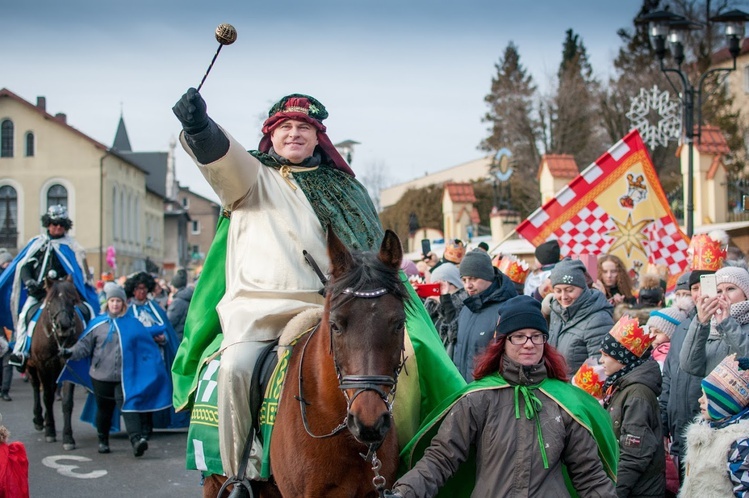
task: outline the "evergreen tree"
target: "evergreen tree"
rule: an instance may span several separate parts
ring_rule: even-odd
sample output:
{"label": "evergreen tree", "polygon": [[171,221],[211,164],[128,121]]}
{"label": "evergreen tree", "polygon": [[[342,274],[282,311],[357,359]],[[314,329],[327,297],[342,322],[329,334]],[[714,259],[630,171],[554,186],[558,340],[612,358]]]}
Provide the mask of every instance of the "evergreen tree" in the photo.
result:
{"label": "evergreen tree", "polygon": [[517,46],[511,40],[505,49],[503,55],[495,66],[496,74],[492,79],[490,92],[484,99],[490,109],[481,120],[491,124],[487,131],[491,134],[478,145],[481,150],[495,152],[503,148],[509,149],[512,154],[512,165],[514,172],[510,180],[513,193],[513,208],[528,214],[537,207],[540,199],[535,175],[541,157],[538,148],[539,132],[539,121],[535,118],[534,101],[537,97],[537,91],[532,79],[521,62]]}

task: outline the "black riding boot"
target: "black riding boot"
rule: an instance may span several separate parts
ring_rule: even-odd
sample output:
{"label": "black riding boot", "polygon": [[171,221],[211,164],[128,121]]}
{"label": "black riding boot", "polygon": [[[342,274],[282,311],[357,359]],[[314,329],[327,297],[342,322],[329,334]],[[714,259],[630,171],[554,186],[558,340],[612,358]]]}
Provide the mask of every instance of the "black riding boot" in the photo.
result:
{"label": "black riding boot", "polygon": [[104,435],[100,433],[98,435],[99,444],[98,447],[98,453],[107,454],[105,453],[110,453],[109,440],[108,435]]}
{"label": "black riding boot", "polygon": [[133,434],[130,438],[133,449],[133,453],[135,457],[141,457],[148,448],[148,441],[139,434]]}

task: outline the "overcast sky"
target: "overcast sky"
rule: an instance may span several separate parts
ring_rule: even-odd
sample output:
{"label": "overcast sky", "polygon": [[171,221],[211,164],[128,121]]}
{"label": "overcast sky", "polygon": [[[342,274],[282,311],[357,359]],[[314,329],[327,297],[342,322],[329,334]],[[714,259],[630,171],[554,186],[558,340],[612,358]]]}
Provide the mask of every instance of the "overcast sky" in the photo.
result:
{"label": "overcast sky", "polygon": [[[48,113],[66,112],[69,124],[110,147],[122,111],[134,151],[164,151],[181,128],[170,109],[188,87],[198,85],[218,46],[213,33],[218,23],[232,23],[239,33],[236,43],[223,49],[201,92],[207,102],[209,114],[248,149],[258,146],[260,122],[272,103],[288,93],[307,93],[317,98],[329,109],[328,132],[334,143],[349,139],[359,141],[352,167],[361,174],[372,168],[382,168],[390,183],[397,183],[479,158],[478,144],[487,134],[487,125],[481,121],[495,65],[510,40],[518,46],[522,60],[540,88],[547,88],[559,65],[565,32],[570,27],[582,37],[597,75],[607,77],[620,44],[616,30],[631,26],[642,0],[382,0],[252,1],[136,0],[113,2],[97,0],[3,0],[0,18],[0,46],[4,47],[0,67],[0,85],[34,104],[37,96],[46,96]],[[177,156],[177,176],[182,184],[205,196],[217,199],[187,155],[180,150]]]}

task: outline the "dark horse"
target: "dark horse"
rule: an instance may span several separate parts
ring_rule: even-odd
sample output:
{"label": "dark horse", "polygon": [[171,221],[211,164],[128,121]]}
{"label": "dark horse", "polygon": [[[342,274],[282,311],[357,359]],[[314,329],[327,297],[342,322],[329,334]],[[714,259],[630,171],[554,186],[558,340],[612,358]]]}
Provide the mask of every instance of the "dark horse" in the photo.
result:
{"label": "dark horse", "polygon": [[[271,468],[275,482],[255,481],[251,483],[254,496],[267,497],[323,497],[374,497],[395,479],[398,462],[398,443],[392,413],[392,403],[400,372],[404,362],[404,338],[408,292],[398,276],[403,253],[400,241],[394,232],[387,230],[378,253],[350,252],[332,231],[328,230],[328,250],[331,262],[331,275],[325,287],[325,301],[322,318],[318,325],[299,338],[289,358],[283,391],[279,403],[270,445]],[[227,478],[214,475],[206,479],[203,496],[215,496]]]}
{"label": "dark horse", "polygon": [[[44,307],[35,326],[27,370],[32,386],[34,397],[34,425],[37,430],[45,430],[45,438],[47,442],[56,442],[56,430],[53,412],[53,406],[57,385],[57,380],[64,366],[64,362],[58,355],[60,348],[71,347],[77,340],[84,328],[84,321],[75,308],[82,301],[73,283],[66,280],[53,281],[47,280],[47,294],[44,300]],[[64,382],[62,393],[62,408],[64,421],[63,434],[63,449],[68,450],[75,449],[75,442],[73,438],[71,422],[74,388],[72,383]],[[42,417],[42,407],[40,397],[40,391],[43,395],[44,407],[44,417]]]}
{"label": "dark horse", "polygon": [[330,229],[327,246],[331,262],[331,276],[325,288],[325,302],[322,320],[318,326],[299,340],[290,357],[285,384],[279,405],[270,448],[273,476],[283,496],[306,497],[376,497],[386,484],[392,485],[397,470],[398,446],[392,415],[392,402],[404,357],[405,306],[408,294],[398,275],[403,255],[400,241],[394,232],[387,231],[378,253],[350,252]]}

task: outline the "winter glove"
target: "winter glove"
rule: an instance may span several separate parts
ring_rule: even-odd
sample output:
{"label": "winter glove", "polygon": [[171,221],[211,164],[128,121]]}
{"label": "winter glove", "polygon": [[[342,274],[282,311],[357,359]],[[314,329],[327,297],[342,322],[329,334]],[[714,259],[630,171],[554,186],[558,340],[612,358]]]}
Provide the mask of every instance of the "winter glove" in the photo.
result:
{"label": "winter glove", "polygon": [[383,496],[386,498],[403,498],[403,494],[402,496],[398,491],[385,490]]}
{"label": "winter glove", "polygon": [[195,88],[189,88],[172,109],[175,115],[180,121],[184,131],[188,134],[195,134],[205,129],[209,124],[209,119],[207,113],[207,107],[205,102]]}
{"label": "winter glove", "polygon": [[67,348],[61,348],[58,353],[58,356],[64,359],[67,359],[71,357],[73,353],[71,349]]}
{"label": "winter glove", "polygon": [[39,294],[42,289],[41,284],[35,280],[29,279],[24,282],[29,295],[35,296]]}

